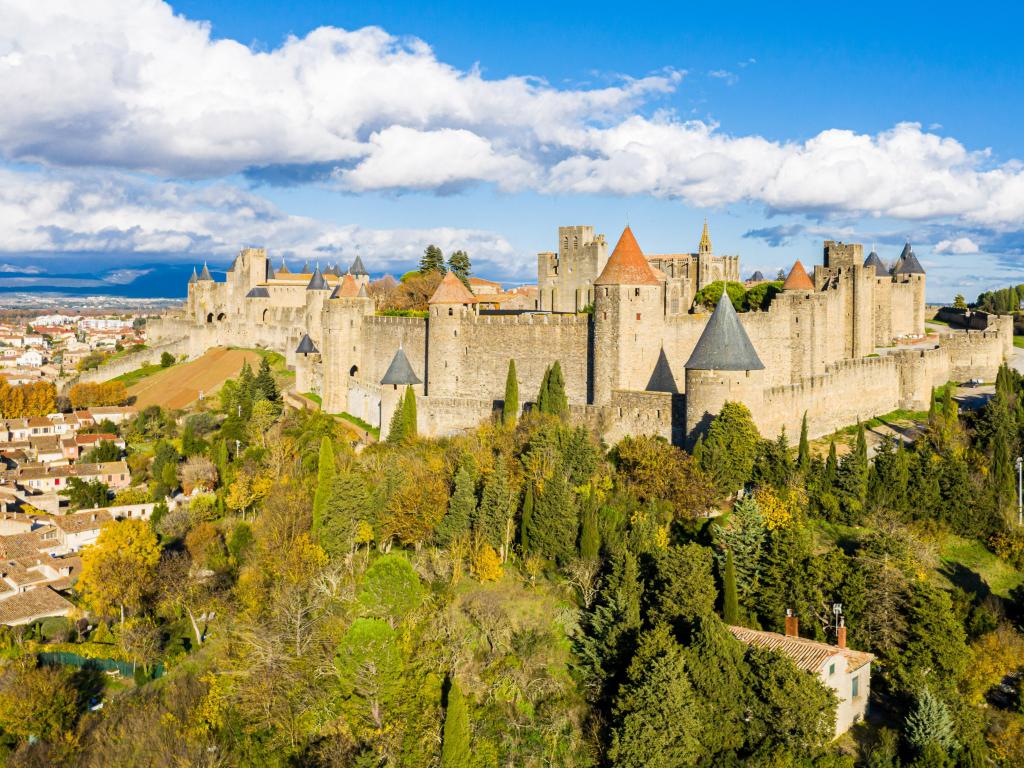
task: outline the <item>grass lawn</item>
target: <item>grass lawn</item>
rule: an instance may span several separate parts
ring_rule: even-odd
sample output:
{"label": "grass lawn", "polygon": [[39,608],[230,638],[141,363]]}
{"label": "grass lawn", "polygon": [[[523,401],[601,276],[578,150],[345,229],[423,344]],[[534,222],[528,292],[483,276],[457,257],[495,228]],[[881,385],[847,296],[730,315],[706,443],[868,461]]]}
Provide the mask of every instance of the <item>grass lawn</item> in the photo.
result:
{"label": "grass lawn", "polygon": [[123,382],[126,387],[130,387],[142,380],[164,369],[159,363],[148,365],[121,375],[112,379],[112,381]]}
{"label": "grass lawn", "polygon": [[353,415],[346,412],[335,414],[335,415],[361,428],[370,434],[375,438],[379,440],[380,438],[380,429],[371,425],[363,420]]}
{"label": "grass lawn", "polygon": [[1013,346],[1020,348],[1024,348],[1024,335],[1015,335],[1013,338]]}
{"label": "grass lawn", "polygon": [[943,567],[939,569],[947,580],[971,591],[977,591],[978,587],[986,586],[992,593],[1005,598],[1013,588],[1024,582],[1024,573],[1019,572],[987,550],[980,541],[962,538],[948,533],[940,541],[940,555]]}
{"label": "grass lawn", "polygon": [[253,352],[268,360],[272,371],[278,379],[295,379],[295,371],[288,370],[285,357],[279,353],[274,351],[260,348],[245,348],[229,347],[232,349],[240,349]]}
{"label": "grass lawn", "polygon": [[322,406],[322,400],[321,396],[312,392],[301,393],[303,397],[314,402],[319,406]]}
{"label": "grass lawn", "polygon": [[949,327],[949,323],[946,321],[932,318],[934,319],[927,320],[926,323],[941,325]]}

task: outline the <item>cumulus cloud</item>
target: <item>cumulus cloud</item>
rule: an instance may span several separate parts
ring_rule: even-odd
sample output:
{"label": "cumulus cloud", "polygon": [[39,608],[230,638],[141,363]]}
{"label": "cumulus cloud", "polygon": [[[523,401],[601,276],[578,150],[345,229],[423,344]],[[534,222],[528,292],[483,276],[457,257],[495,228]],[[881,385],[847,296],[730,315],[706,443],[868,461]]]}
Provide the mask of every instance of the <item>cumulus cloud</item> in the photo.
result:
{"label": "cumulus cloud", "polygon": [[374,272],[404,270],[421,255],[426,243],[437,243],[446,253],[462,247],[472,255],[476,267],[490,274],[511,279],[521,277],[525,263],[502,235],[482,230],[441,227],[421,229],[371,229],[350,225],[343,226],[285,213],[260,196],[223,183],[201,185],[165,182],[119,173],[41,171],[28,173],[0,169],[0,253],[24,255],[131,253],[198,261],[208,259],[227,261],[243,243],[267,247],[276,259],[285,254],[293,258],[348,263],[358,252]]}
{"label": "cumulus cloud", "polygon": [[934,248],[934,252],[940,254],[956,254],[960,255],[969,254],[975,254],[979,252],[979,247],[973,240],[968,237],[961,237],[954,239],[945,239],[938,242]]}

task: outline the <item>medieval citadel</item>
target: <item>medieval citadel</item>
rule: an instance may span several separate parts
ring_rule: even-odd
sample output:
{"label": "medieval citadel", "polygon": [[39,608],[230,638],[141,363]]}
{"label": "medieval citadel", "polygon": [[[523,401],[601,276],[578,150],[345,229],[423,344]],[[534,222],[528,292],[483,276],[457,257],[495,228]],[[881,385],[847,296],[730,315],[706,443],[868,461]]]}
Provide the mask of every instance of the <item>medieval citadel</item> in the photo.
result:
{"label": "medieval citadel", "polygon": [[811,437],[899,408],[927,409],[932,388],[951,380],[990,379],[1013,346],[1011,319],[999,316],[988,330],[925,335],[925,273],[909,244],[890,268],[873,251],[865,260],[862,245],[825,241],[822,262],[809,275],[798,261],[766,310],[737,313],[726,298],[710,314],[692,304],[697,291],[716,280],[740,280],[739,256],[716,256],[706,224],[696,253],[644,254],[628,226],[609,256],[605,238],[589,226],[559,227],[557,251],[538,254],[537,298],[530,309],[500,312],[482,309],[480,300],[454,275],[448,274],[430,299],[428,317],[380,316],[366,290],[370,277],[359,258],[347,271],[274,269],[265,249],[243,248],[228,271],[225,283],[214,280],[206,267],[190,281],[185,310],[152,324],[150,340],[195,356],[216,345],[259,346],[281,352],[296,370],[296,391],[318,393],[327,412],[348,412],[386,431],[395,407],[407,384],[417,393],[419,432],[438,436],[474,426],[500,408],[509,360],[515,358],[522,400],[536,394],[546,367],[560,361],[573,417],[592,425],[611,442],[626,434],[651,433],[683,445],[692,444],[727,400],[747,404],[763,436],[796,435],[806,412]]}

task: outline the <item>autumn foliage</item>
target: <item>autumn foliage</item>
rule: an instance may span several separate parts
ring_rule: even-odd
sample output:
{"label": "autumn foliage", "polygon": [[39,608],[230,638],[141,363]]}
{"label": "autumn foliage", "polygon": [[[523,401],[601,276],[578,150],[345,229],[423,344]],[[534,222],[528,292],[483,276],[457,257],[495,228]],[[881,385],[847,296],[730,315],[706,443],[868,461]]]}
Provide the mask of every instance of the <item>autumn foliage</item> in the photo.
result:
{"label": "autumn foliage", "polygon": [[78,383],[72,386],[69,392],[69,397],[73,408],[77,409],[98,406],[115,406],[127,404],[128,394],[125,383],[116,381],[109,381],[100,383],[84,382]]}
{"label": "autumn foliage", "polygon": [[0,377],[0,417],[7,418],[20,418],[45,415],[55,411],[56,388],[54,384],[47,382],[35,382],[18,386],[10,386],[5,378]]}

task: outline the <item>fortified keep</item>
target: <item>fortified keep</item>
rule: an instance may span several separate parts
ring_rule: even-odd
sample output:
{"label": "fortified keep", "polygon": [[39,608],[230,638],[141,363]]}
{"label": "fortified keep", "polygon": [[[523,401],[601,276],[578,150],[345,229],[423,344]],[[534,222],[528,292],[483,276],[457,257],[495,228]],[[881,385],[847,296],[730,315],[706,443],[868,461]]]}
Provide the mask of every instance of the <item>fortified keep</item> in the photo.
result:
{"label": "fortified keep", "polygon": [[386,429],[399,389],[411,385],[417,394],[420,433],[438,435],[472,427],[500,408],[509,359],[515,358],[521,394],[536,393],[546,367],[559,360],[564,374],[571,412],[613,441],[626,434],[653,433],[683,445],[694,442],[726,400],[746,403],[763,435],[797,434],[805,412],[812,437],[899,408],[926,409],[932,388],[949,380],[990,379],[1012,348],[1011,318],[999,317],[988,329],[925,337],[925,271],[908,243],[890,269],[874,251],[865,260],[862,245],[825,241],[822,262],[809,272],[797,261],[766,311],[736,312],[726,299],[710,314],[691,307],[696,291],[717,280],[739,280],[739,258],[714,255],[706,223],[696,253],[646,255],[628,226],[608,256],[605,238],[588,226],[560,227],[558,251],[538,255],[538,297],[530,310],[496,312],[451,274],[430,299],[427,318],[378,316],[365,288],[370,277],[359,258],[343,273],[339,267],[274,268],[263,248],[242,249],[220,283],[205,266],[191,277],[185,312],[156,321],[149,331],[154,344],[176,342],[194,356],[215,345],[260,346],[281,352],[295,369],[297,391],[319,393],[328,412],[346,412]]}

